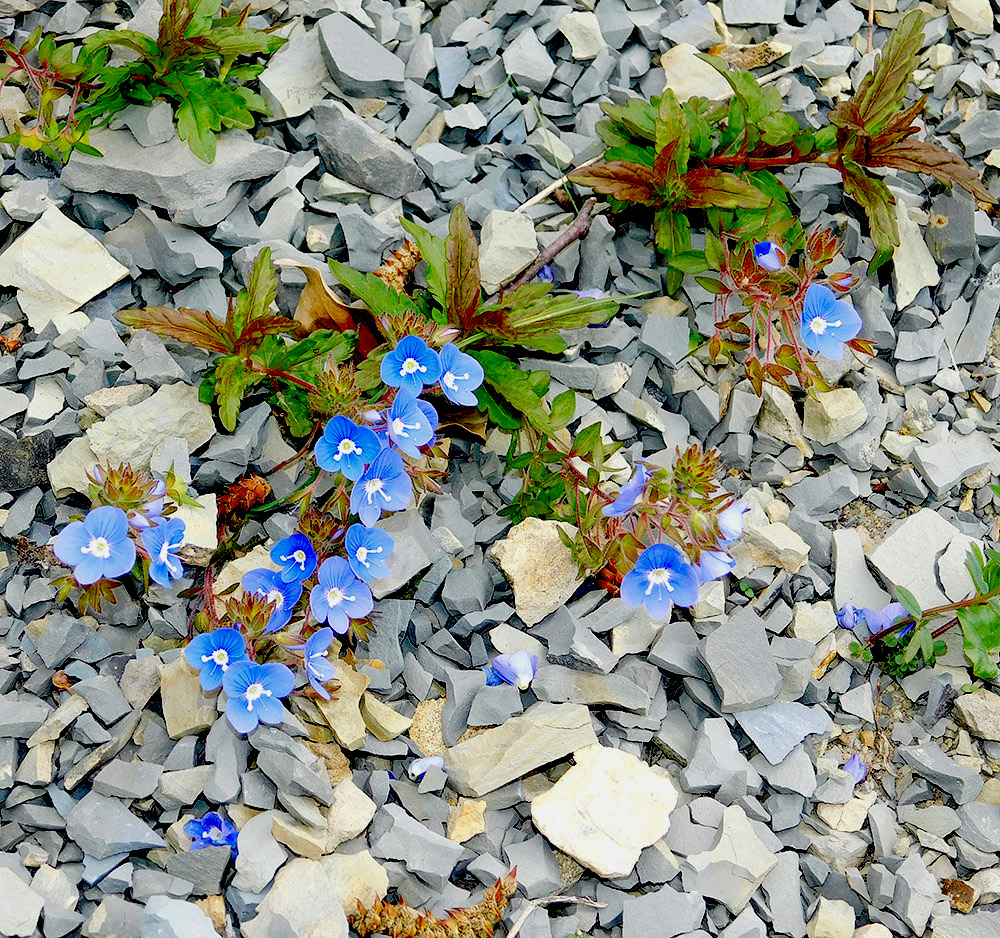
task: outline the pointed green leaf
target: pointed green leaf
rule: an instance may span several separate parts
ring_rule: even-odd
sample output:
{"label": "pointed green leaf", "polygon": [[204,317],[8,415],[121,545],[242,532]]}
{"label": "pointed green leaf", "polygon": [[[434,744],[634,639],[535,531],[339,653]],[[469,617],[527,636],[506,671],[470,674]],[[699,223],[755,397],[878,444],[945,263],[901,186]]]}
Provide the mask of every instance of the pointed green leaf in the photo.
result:
{"label": "pointed green leaf", "polygon": [[425,277],[429,292],[442,308],[446,308],[447,263],[445,242],[411,220],[401,216],[400,221],[402,226],[413,238],[425,263]]}
{"label": "pointed green leaf", "polygon": [[476,328],[475,319],[481,296],[481,280],[479,262],[479,248],[463,205],[458,202],[452,210],[449,222],[449,234],[445,242],[447,267],[446,308],[450,322],[468,331]]}
{"label": "pointed green leaf", "polygon": [[895,589],[897,599],[904,607],[910,615],[917,619],[921,618],[922,612],[921,607],[912,593],[906,588],[898,585]]}

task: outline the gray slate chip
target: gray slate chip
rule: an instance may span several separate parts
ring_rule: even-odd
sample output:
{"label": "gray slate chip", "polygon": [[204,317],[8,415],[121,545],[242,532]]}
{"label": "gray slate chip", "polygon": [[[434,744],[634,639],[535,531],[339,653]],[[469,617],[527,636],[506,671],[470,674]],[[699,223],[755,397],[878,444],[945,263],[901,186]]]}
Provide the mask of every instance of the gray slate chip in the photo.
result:
{"label": "gray slate chip", "polygon": [[118,799],[108,797],[91,791],[79,801],[66,818],[66,835],[88,854],[99,860],[124,852],[139,851],[165,846],[165,841],[152,828],[129,811]]}
{"label": "gray slate chip", "polygon": [[706,637],[699,650],[699,654],[710,674],[722,700],[722,712],[731,713],[763,707],[775,700],[782,686],[782,678],[768,644],[766,633],[762,626],[751,623],[737,624],[728,621]]}
{"label": "gray slate chip", "polygon": [[944,753],[936,743],[929,742],[922,745],[899,747],[896,752],[917,774],[952,796],[960,806],[976,800],[983,787],[983,780],[980,774],[959,764]]}

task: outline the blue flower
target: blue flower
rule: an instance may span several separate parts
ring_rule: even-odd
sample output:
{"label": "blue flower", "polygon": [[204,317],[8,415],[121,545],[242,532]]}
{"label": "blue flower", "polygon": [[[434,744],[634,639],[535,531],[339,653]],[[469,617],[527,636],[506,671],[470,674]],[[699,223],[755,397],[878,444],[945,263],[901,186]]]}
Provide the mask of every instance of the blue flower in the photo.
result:
{"label": "blue flower", "polygon": [[735,560],[724,551],[702,551],[699,564],[694,567],[701,582],[709,582],[720,578],[730,573],[735,566]]}
{"label": "blue flower", "polygon": [[486,682],[487,686],[498,686],[505,683],[503,679],[495,669],[488,665],[481,668],[486,678]]}
{"label": "blue flower", "polygon": [[623,579],[620,592],[624,604],[629,607],[644,606],[652,618],[659,620],[669,617],[673,604],[683,607],[689,607],[697,601],[699,594],[699,579],[693,567],[687,563],[679,549],[671,545],[655,544],[645,549],[638,558],[634,567]]}
{"label": "blue flower", "polygon": [[392,512],[406,509],[412,496],[412,483],[406,472],[402,457],[394,450],[384,448],[356,482],[351,493],[350,508],[353,513],[357,514],[364,525],[371,526],[377,522],[383,511]]}
{"label": "blue flower", "polygon": [[482,385],[484,378],[484,370],[476,359],[460,350],[452,343],[447,343],[440,352],[440,361],[442,372],[440,379],[440,386],[446,397],[454,403],[463,406],[476,406],[478,401],[474,391]]}
{"label": "blue flower", "polygon": [[406,389],[415,396],[421,392],[424,386],[434,384],[441,375],[441,366],[437,353],[430,349],[418,336],[408,335],[403,338],[393,350],[386,354],[381,363],[380,370],[380,377],[387,386]]}
{"label": "blue flower", "polygon": [[184,826],[184,830],[193,840],[189,849],[196,850],[211,846],[229,846],[234,857],[238,851],[237,846],[238,830],[232,822],[222,817],[216,812],[207,812],[202,818],[189,820]]}
{"label": "blue flower", "polygon": [[284,582],[299,581],[307,579],[316,567],[317,555],[308,537],[298,531],[291,535],[278,541],[270,551],[271,560],[277,564],[283,565],[279,575]]}
{"label": "blue flower", "polygon": [[442,770],[444,769],[444,760],[442,756],[431,756],[414,759],[406,769],[411,779],[415,781],[421,779],[431,767],[436,767]]}
{"label": "blue flower", "polygon": [[295,681],[293,673],[286,665],[276,663],[260,664],[250,661],[241,661],[228,668],[223,679],[223,689],[227,696],[226,715],[234,729],[240,733],[250,733],[261,723],[276,725],[283,723],[285,712],[280,700],[293,691]]}
{"label": "blue flower", "polygon": [[602,509],[604,515],[608,517],[619,517],[628,513],[642,496],[644,488],[650,477],[650,473],[641,463],[635,470],[629,481],[621,488],[615,501]]}
{"label": "blue flower", "polygon": [[332,680],[337,672],[334,665],[327,656],[327,651],[333,640],[334,632],[331,627],[324,627],[313,633],[304,645],[291,646],[293,649],[303,651],[303,663],[309,682],[315,691],[326,700],[330,700],[330,694],[323,683]]}
{"label": "blue flower", "polygon": [[337,634],[344,634],[349,628],[351,619],[362,619],[372,611],[374,603],[370,589],[355,576],[347,562],[337,556],[324,561],[318,572],[318,584],[310,592],[310,608],[315,618],[320,622],[327,622]]}
{"label": "blue flower", "polygon": [[744,523],[743,517],[750,507],[749,503],[744,501],[730,503],[719,515],[718,522],[720,532],[726,543],[731,542],[742,535]]}
{"label": "blue flower", "polygon": [[386,432],[390,441],[402,451],[415,458],[421,457],[419,447],[428,444],[434,436],[433,429],[423,410],[419,407],[417,398],[405,389],[401,388],[396,394],[393,403],[386,416]]}
{"label": "blue flower", "polygon": [[283,581],[281,573],[264,568],[256,568],[245,573],[240,584],[246,592],[263,598],[275,607],[266,627],[266,632],[272,632],[280,629],[289,622],[295,607],[302,593],[302,584],[300,580]]}
{"label": "blue flower", "polygon": [[185,532],[185,522],[177,517],[161,521],[153,527],[143,530],[140,535],[143,544],[150,557],[149,575],[156,583],[169,588],[171,584],[171,579],[177,579],[183,576],[183,564],[175,554],[183,544]]}
{"label": "blue flower", "polygon": [[200,686],[207,691],[213,690],[221,686],[224,677],[230,667],[240,662],[249,660],[243,635],[236,629],[226,627],[197,635],[185,647],[185,658],[192,667],[200,671]]}
{"label": "blue flower", "polygon": [[555,281],[554,272],[552,266],[548,264],[544,264],[538,272],[537,279],[541,282],[546,282],[551,283]]}
{"label": "blue flower", "polygon": [[853,754],[847,761],[843,767],[844,770],[855,779],[855,784],[862,782],[865,778],[868,772],[868,767],[863,763],[858,754]]}
{"label": "blue flower", "polygon": [[83,521],[70,522],[58,535],[53,545],[54,552],[60,561],[74,568],[74,575],[78,583],[83,586],[94,583],[102,578],[114,578],[122,576],[130,571],[135,563],[136,551],[134,543],[129,536],[128,518],[122,509],[111,506],[101,506],[90,511]]}
{"label": "blue flower", "polygon": [[572,290],[568,292],[574,293],[582,299],[603,299],[606,295],[605,291],[600,289],[592,288],[593,289],[579,290]]}
{"label": "blue flower", "polygon": [[142,505],[140,509],[128,512],[128,517],[130,525],[138,530],[144,529],[160,521],[165,505],[166,486],[164,481],[156,479],[149,493],[154,497]]}
{"label": "blue flower", "polygon": [[839,626],[852,631],[859,623],[865,622],[865,610],[857,607],[851,604],[845,604],[836,614],[835,616]]}
{"label": "blue flower", "polygon": [[813,284],[806,291],[802,315],[802,339],[811,352],[820,353],[833,360],[841,359],[843,352],[843,343],[858,336],[862,325],[861,317],[850,303],[837,299],[833,291],[823,285]]}
{"label": "blue flower", "polygon": [[[837,621],[840,626],[849,630],[854,630],[859,623],[867,626],[869,633],[873,636],[877,635],[901,619],[908,617],[909,613],[901,603],[891,602],[881,610],[877,610],[865,607],[859,608],[847,603],[836,614]],[[901,634],[905,634],[912,626],[901,629]]]}
{"label": "blue flower", "polygon": [[755,262],[762,268],[771,272],[775,272],[783,268],[787,262],[787,253],[773,241],[763,241],[755,244],[753,251]]}
{"label": "blue flower", "polygon": [[521,690],[527,690],[537,672],[538,662],[538,656],[529,654],[528,650],[522,649],[513,653],[497,655],[492,661],[490,667],[504,682],[516,686]]}
{"label": "blue flower", "polygon": [[370,429],[358,426],[344,416],[333,417],[327,424],[322,436],[315,446],[315,457],[318,465],[323,469],[330,472],[340,472],[348,479],[354,481],[358,479],[368,464],[375,459],[381,448],[381,444],[375,433]]}
{"label": "blue flower", "polygon": [[375,579],[387,576],[390,572],[386,562],[394,551],[394,540],[389,534],[376,527],[367,527],[361,524],[354,524],[349,527],[345,536],[345,545],[349,564],[356,577],[365,582],[370,582]]}

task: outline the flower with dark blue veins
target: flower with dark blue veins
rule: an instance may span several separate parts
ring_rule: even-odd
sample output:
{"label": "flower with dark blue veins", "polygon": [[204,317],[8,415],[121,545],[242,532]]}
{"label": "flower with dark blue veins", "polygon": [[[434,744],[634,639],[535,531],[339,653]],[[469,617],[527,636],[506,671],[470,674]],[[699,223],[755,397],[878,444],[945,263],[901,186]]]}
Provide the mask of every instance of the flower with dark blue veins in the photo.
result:
{"label": "flower with dark blue veins", "polygon": [[636,468],[630,480],[621,488],[615,501],[601,509],[606,517],[619,517],[628,513],[641,498],[646,484],[651,476],[645,465],[640,464]]}
{"label": "flower with dark blue veins", "polygon": [[699,562],[695,567],[696,571],[701,582],[709,582],[720,578],[730,573],[735,566],[735,559],[722,551],[702,551]]}
{"label": "flower with dark blue veins", "polygon": [[484,378],[484,370],[476,359],[458,349],[456,345],[449,343],[442,348],[440,354],[441,372],[440,387],[449,401],[462,406],[476,406],[478,401],[474,391],[482,385]]}
{"label": "flower with dark blue veins", "polygon": [[522,690],[527,690],[537,672],[538,662],[538,655],[533,655],[523,648],[513,653],[497,655],[492,661],[490,667],[504,682],[515,686]]}
{"label": "flower with dark blue veins", "polygon": [[718,518],[718,525],[723,538],[726,543],[731,542],[742,535],[744,522],[743,517],[750,507],[749,503],[744,501],[738,501],[732,503],[720,512]]}
{"label": "flower with dark blue veins", "polygon": [[197,635],[186,645],[184,652],[187,663],[200,672],[199,677],[201,687],[208,692],[221,686],[225,675],[230,667],[240,662],[249,660],[243,635],[236,629],[225,627]]}
{"label": "flower with dark blue veins", "polygon": [[77,582],[83,587],[104,578],[114,578],[122,576],[132,570],[136,557],[135,544],[129,536],[129,526],[127,516],[122,509],[111,506],[101,506],[90,511],[82,521],[71,522],[58,535],[53,545],[53,551],[59,560],[72,567]]}
{"label": "flower with dark blue veins", "polygon": [[423,410],[418,405],[418,399],[408,391],[401,388],[396,394],[393,403],[386,415],[386,433],[391,443],[415,459],[420,457],[420,447],[430,442],[434,434],[431,424]]}
{"label": "flower with dark blue veins", "polygon": [[801,330],[803,341],[809,350],[835,360],[841,360],[843,352],[843,343],[856,337],[861,330],[862,322],[860,315],[848,301],[838,299],[832,290],[819,284],[813,284],[807,289],[803,306]]}
{"label": "flower with dark blue veins", "polygon": [[310,608],[314,617],[320,622],[326,622],[338,634],[344,634],[349,628],[351,619],[362,619],[372,611],[374,603],[370,588],[355,576],[347,562],[340,557],[326,559],[318,570],[318,584],[310,591]]}
{"label": "flower with dark blue veins", "polygon": [[387,561],[394,551],[394,540],[389,534],[376,527],[367,527],[362,524],[354,524],[349,527],[345,536],[345,545],[348,563],[356,577],[365,583],[389,575],[389,569]]}
{"label": "flower with dark blue veins", "polygon": [[673,605],[689,607],[698,600],[700,586],[697,574],[678,548],[667,544],[655,544],[645,549],[637,560],[633,569],[624,576],[620,590],[621,599],[626,606],[634,608],[644,606],[652,618],[662,620],[669,616]]}
{"label": "flower with dark blue veins", "polygon": [[407,768],[407,772],[411,779],[416,781],[422,778],[428,770],[434,767],[444,770],[444,760],[442,756],[430,756],[413,759]]}
{"label": "flower with dark blue veins", "polygon": [[412,496],[412,483],[406,471],[402,458],[396,450],[383,449],[355,483],[351,492],[350,506],[351,512],[357,514],[364,525],[371,526],[377,522],[383,511],[392,512],[406,509]]}
{"label": "flower with dark blue veins", "polygon": [[545,263],[538,272],[537,279],[541,282],[546,282],[553,283],[555,278],[553,269],[551,265]]}
{"label": "flower with dark blue veins", "polygon": [[763,241],[755,244],[753,249],[754,259],[758,266],[770,272],[775,272],[784,268],[787,262],[787,254],[779,245],[772,241]]}
{"label": "flower with dark blue veins", "polygon": [[172,579],[180,579],[183,575],[183,564],[176,555],[185,540],[185,522],[178,518],[170,518],[161,521],[153,527],[142,530],[140,537],[144,546],[150,557],[149,577],[157,583],[169,589]]}
{"label": "flower with dark blue veins", "polygon": [[285,712],[281,700],[293,691],[295,681],[294,674],[287,666],[277,663],[260,664],[250,661],[242,661],[231,666],[226,672],[223,679],[223,689],[227,695],[226,717],[237,732],[246,734],[252,732],[261,723],[276,725],[283,723]]}
{"label": "flower with dark blue veins", "polygon": [[855,784],[858,784],[864,780],[868,772],[868,766],[864,764],[858,754],[853,754],[847,761],[843,767],[844,770],[855,779]]}
{"label": "flower with dark blue veins", "polygon": [[486,665],[481,669],[485,676],[487,686],[498,686],[505,683],[503,679],[495,669],[488,665]]}
{"label": "flower with dark blue veins", "polygon": [[280,574],[281,579],[286,582],[306,580],[316,567],[317,555],[308,537],[300,532],[296,532],[291,535],[278,541],[270,551],[271,560],[282,567]]}
{"label": "flower with dark blue veins", "polygon": [[262,568],[256,568],[245,573],[240,583],[245,592],[262,598],[275,606],[266,628],[267,632],[277,631],[287,624],[302,593],[302,583],[298,580],[284,581],[280,572]]}
{"label": "flower with dark blue veins", "polygon": [[409,335],[401,339],[397,346],[383,358],[380,368],[380,377],[386,386],[406,389],[415,396],[419,394],[425,386],[437,383],[441,373],[441,365],[437,353],[431,349],[417,336]]}
{"label": "flower with dark blue veins", "polygon": [[320,439],[316,444],[314,452],[317,463],[322,469],[331,472],[341,472],[348,480],[355,481],[360,477],[366,466],[374,460],[381,449],[382,445],[377,436],[371,429],[358,426],[346,417],[336,416],[328,422]]}
{"label": "flower with dark blue veins", "polygon": [[334,630],[329,627],[323,627],[312,634],[305,644],[292,646],[293,650],[303,651],[303,665],[308,679],[313,689],[325,699],[330,700],[330,694],[323,683],[333,679],[337,673],[335,667],[328,657],[327,651],[334,638]]}
{"label": "flower with dark blue veins", "polygon": [[185,833],[193,839],[189,849],[196,850],[211,846],[229,846],[234,857],[237,852],[238,830],[232,822],[224,818],[217,812],[208,812],[199,819],[189,820],[184,826]]}

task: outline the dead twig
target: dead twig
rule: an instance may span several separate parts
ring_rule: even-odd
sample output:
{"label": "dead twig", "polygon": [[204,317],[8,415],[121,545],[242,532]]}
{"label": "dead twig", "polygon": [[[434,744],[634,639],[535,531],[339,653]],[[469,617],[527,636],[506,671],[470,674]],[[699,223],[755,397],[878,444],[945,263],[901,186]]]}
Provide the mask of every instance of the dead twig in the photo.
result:
{"label": "dead twig", "polygon": [[529,916],[535,909],[554,904],[578,904],[600,909],[606,907],[606,903],[583,897],[553,894],[545,897],[531,900],[516,920],[507,934],[507,938],[515,938],[522,926]]}

